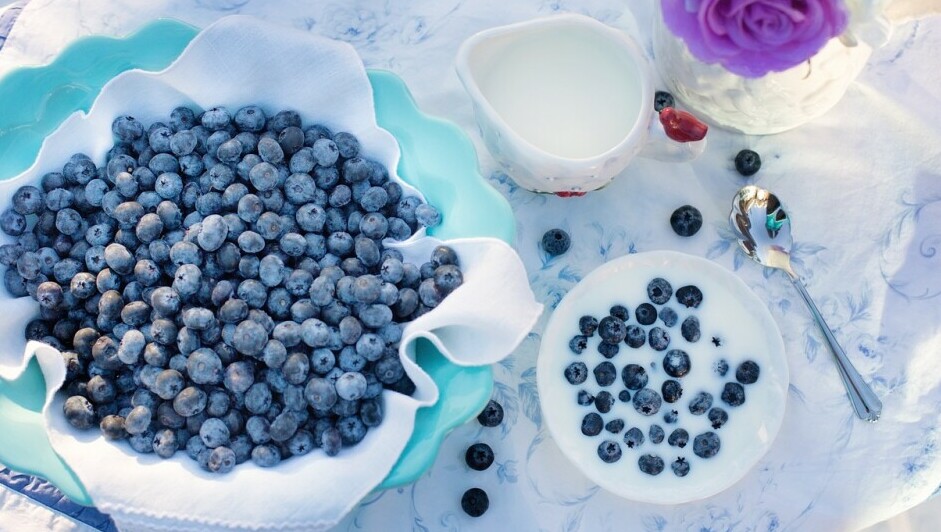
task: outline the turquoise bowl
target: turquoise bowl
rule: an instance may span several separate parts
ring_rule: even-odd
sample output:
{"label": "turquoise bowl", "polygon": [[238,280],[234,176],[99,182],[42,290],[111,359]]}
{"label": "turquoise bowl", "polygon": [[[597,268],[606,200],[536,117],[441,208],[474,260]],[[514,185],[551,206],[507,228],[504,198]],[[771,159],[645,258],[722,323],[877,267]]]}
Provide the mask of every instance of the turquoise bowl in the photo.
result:
{"label": "turquoise bowl", "polygon": [[[121,72],[132,69],[161,70],[174,61],[199,30],[176,21],[158,19],[126,38],[87,37],[74,42],[53,62],[45,66],[19,69],[0,79],[0,98],[7,110],[0,117],[0,179],[8,179],[27,169],[34,161],[44,138],[74,111],[87,111],[105,83]],[[487,236],[514,243],[516,230],[510,204],[479,175],[474,147],[463,131],[451,123],[421,113],[403,81],[392,72],[367,71],[373,91],[378,125],[396,137],[401,153],[397,174],[445,213],[443,224],[428,232],[439,239]],[[403,454],[378,490],[415,482],[432,464],[445,435],[480,412],[492,393],[493,381],[490,366],[462,367],[451,363],[426,340],[417,344],[417,362],[437,384],[441,397],[435,405],[418,410],[414,432]],[[34,359],[16,381],[0,380],[0,462],[13,469],[46,478],[74,501],[86,505],[94,504],[77,477],[53,450],[46,436],[41,415],[45,386],[39,366]]]}

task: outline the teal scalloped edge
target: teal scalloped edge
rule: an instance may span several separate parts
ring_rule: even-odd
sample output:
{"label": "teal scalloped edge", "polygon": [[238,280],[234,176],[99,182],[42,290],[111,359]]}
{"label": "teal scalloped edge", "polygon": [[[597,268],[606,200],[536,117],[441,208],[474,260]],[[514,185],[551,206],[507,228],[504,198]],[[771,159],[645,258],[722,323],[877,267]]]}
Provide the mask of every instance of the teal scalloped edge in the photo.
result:
{"label": "teal scalloped edge", "polygon": [[[171,64],[198,32],[197,28],[172,20],[157,20],[126,38],[88,37],[74,42],[53,62],[45,66],[18,69],[0,80],[0,99],[17,112],[0,116],[0,180],[11,177],[30,167],[45,137],[75,110],[88,110],[102,86],[114,76],[129,69],[159,70]],[[429,233],[441,239],[487,235],[513,244],[516,233],[515,220],[508,202],[479,175],[475,149],[463,131],[454,125],[420,112],[403,81],[391,72],[369,71],[377,112],[377,122],[399,140],[402,156],[397,170],[402,179],[421,190],[430,203],[440,206],[445,213],[443,223]],[[414,434],[396,465],[378,489],[397,487],[417,480],[433,463],[443,438],[454,428],[475,416],[488,401],[494,384],[490,366],[462,367],[450,363],[429,343],[422,341],[417,347],[417,362],[434,380],[444,396],[455,397],[461,401],[444,401],[418,411]],[[40,413],[42,400],[35,390],[45,390],[39,367],[32,361],[23,375],[13,383],[0,380],[0,460],[13,469],[47,478],[76,503],[94,504],[76,476],[53,451],[43,429]]]}

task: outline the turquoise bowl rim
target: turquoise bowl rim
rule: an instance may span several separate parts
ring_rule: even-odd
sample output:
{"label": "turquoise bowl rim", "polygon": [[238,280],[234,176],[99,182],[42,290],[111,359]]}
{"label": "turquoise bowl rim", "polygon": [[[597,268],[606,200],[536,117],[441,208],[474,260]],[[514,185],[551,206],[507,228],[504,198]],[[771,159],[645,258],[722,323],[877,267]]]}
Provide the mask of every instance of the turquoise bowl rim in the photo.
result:
{"label": "turquoise bowl rim", "polygon": [[[91,36],[78,39],[46,66],[18,68],[0,79],[0,96],[15,113],[0,115],[0,179],[9,179],[31,166],[44,138],[74,111],[87,111],[102,86],[116,74],[131,69],[160,70],[171,64],[198,32],[197,28],[175,20],[159,19],[122,38]],[[515,244],[516,224],[509,203],[478,173],[476,152],[465,132],[452,123],[421,113],[403,80],[389,71],[368,70],[379,126],[390,131],[400,144],[401,156],[397,170],[399,177],[417,188],[445,213],[443,224],[428,233],[440,239],[487,236]],[[463,367],[449,362],[428,342],[419,342],[416,360],[438,385],[441,397],[437,404],[418,410],[414,433],[398,461],[377,490],[398,487],[415,481],[431,467],[443,439],[451,430],[476,416],[490,398],[494,380],[489,366]],[[80,481],[48,444],[40,414],[45,384],[35,359],[15,382],[0,380],[0,461],[13,469],[48,479],[72,500],[83,505],[94,505]]]}

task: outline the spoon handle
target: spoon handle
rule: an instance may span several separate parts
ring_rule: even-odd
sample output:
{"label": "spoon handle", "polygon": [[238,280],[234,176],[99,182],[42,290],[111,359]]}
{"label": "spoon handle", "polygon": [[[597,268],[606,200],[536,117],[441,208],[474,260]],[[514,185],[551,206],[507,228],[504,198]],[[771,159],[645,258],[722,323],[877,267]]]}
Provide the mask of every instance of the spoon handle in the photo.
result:
{"label": "spoon handle", "polygon": [[863,379],[857,371],[834,336],[800,279],[793,273],[787,272],[793,284],[810,310],[817,324],[824,335],[834,356],[844,384],[855,411],[859,418],[872,422],[877,421],[881,415],[882,407],[882,402]]}

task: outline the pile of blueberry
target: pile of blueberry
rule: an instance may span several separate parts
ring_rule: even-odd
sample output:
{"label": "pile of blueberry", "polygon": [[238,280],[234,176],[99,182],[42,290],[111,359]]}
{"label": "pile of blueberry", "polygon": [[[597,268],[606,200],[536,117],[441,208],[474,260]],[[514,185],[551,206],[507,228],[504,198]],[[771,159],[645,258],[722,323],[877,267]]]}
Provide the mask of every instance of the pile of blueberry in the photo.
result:
{"label": "pile of blueberry", "polygon": [[0,247],[4,286],[14,297],[31,296],[39,302],[41,316],[27,325],[26,337],[61,349],[67,369],[64,414],[74,428],[98,427],[109,440],[127,439],[134,450],[167,458],[182,450],[206,470],[223,473],[250,459],[263,468],[319,447],[331,456],[361,441],[383,419],[382,389],[410,394],[415,390],[397,355],[403,325],[435,307],[464,281],[456,252],[441,245],[422,266],[404,262],[401,252],[383,245],[385,239],[404,241],[421,227],[439,224],[440,213],[417,197],[407,196],[382,165],[362,156],[355,136],[316,125],[303,129],[298,113],[286,110],[270,116],[254,105],[233,113],[219,106],[199,114],[183,106],[172,111],[168,121],[147,126],[125,115],[111,125],[116,142],[100,168],[87,155],[74,155],[61,171],[45,174],[40,187],[23,186],[13,195],[11,208],[0,214],[0,229],[16,240]]}
{"label": "pile of blueberry", "polygon": [[[564,369],[564,377],[571,385],[580,386],[592,377],[602,390],[594,395],[583,388],[576,393],[576,401],[580,406],[594,410],[583,416],[580,432],[589,437],[597,437],[604,431],[611,435],[622,434],[623,448],[638,451],[637,464],[642,473],[659,475],[665,467],[664,458],[653,452],[639,453],[646,439],[655,446],[665,442],[677,452],[689,445],[690,433],[682,427],[670,428],[680,422],[680,401],[684,391],[681,380],[692,371],[692,359],[686,350],[672,346],[671,330],[679,324],[679,334],[687,347],[700,341],[702,335],[699,319],[691,313],[680,322],[678,312],[666,304],[673,300],[684,310],[696,309],[703,302],[703,293],[697,286],[689,285],[676,289],[664,278],[654,278],[647,286],[648,301],[638,305],[632,315],[624,305],[614,305],[602,320],[589,315],[581,317],[578,323],[578,333],[569,341],[569,350],[578,357],[588,348],[589,340],[597,333],[600,339],[597,350],[605,359],[590,370],[585,362],[575,360]],[[745,403],[745,386],[758,381],[759,369],[758,363],[748,360],[741,363],[735,372],[736,382],[726,382],[718,398],[728,407],[737,407]],[[717,431],[728,422],[728,414],[724,408],[714,404],[713,395],[706,391],[700,391],[687,400],[686,409],[693,416],[706,415],[712,428]],[[714,431],[706,431],[693,437],[692,452],[699,457],[708,460],[719,453],[722,441]],[[612,413],[618,401],[633,407],[640,421],[660,414],[666,429],[658,423],[650,423],[646,431],[640,426],[628,426],[629,420]],[[598,446],[597,455],[605,463],[614,463],[622,458],[622,443],[608,435]],[[690,462],[685,456],[679,456],[670,464],[675,476],[684,477],[690,472]],[[651,350],[658,360],[666,378],[657,384],[656,363],[646,363]],[[722,378],[728,371],[728,363],[721,359],[713,369]],[[618,367],[612,362],[623,350],[631,361]],[[623,389],[615,392],[607,389],[617,386],[619,379]],[[717,348],[721,341],[715,337],[713,342]],[[610,420],[601,416],[610,414]]]}

